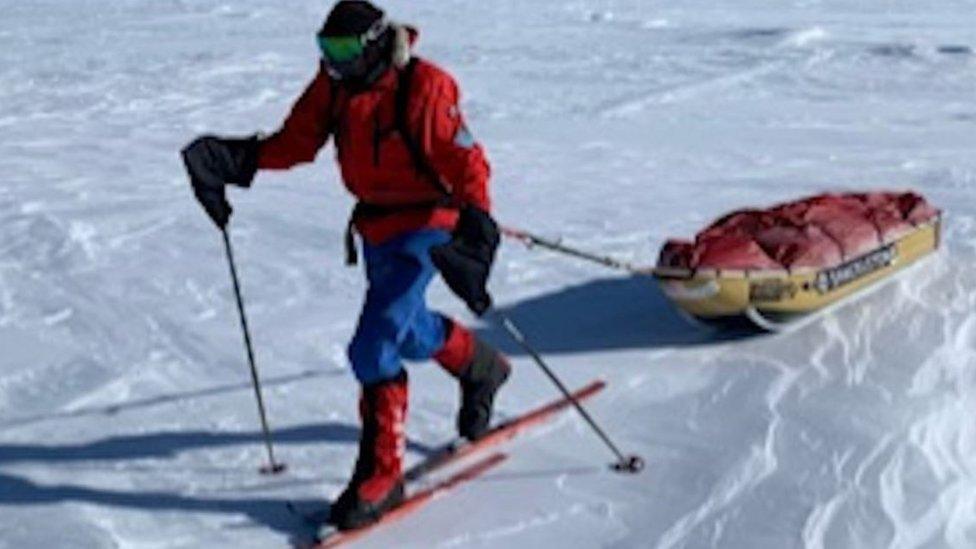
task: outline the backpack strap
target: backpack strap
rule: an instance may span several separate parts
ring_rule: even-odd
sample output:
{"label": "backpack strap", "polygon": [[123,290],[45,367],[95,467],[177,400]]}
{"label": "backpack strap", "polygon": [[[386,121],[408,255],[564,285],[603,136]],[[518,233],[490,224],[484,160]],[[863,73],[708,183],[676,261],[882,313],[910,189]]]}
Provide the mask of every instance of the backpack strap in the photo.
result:
{"label": "backpack strap", "polygon": [[427,156],[415,139],[410,130],[407,116],[413,79],[417,63],[417,57],[412,57],[407,65],[400,71],[399,75],[395,101],[395,121],[396,127],[416,167],[446,200],[454,203],[453,194],[440,175],[431,164]]}
{"label": "backpack strap", "polygon": [[[355,240],[355,220],[361,217],[380,216],[412,209],[425,209],[433,207],[458,207],[450,189],[433,166],[410,130],[407,116],[413,79],[418,59],[412,56],[407,65],[399,71],[397,88],[395,94],[395,126],[415,166],[442,197],[438,200],[394,206],[381,206],[368,204],[361,202],[356,205],[348,224],[345,236],[346,264],[352,266],[358,264],[358,256]],[[337,119],[336,113],[337,109],[333,106],[332,113],[334,124]]]}

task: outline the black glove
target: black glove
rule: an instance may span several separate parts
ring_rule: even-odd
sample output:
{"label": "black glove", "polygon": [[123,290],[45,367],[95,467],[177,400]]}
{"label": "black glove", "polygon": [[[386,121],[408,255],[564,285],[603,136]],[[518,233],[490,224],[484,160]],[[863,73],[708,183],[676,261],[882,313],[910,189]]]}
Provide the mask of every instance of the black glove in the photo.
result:
{"label": "black glove", "polygon": [[480,316],[492,307],[492,300],[486,288],[487,282],[500,240],[498,225],[487,212],[472,206],[465,206],[461,211],[460,217],[450,242],[432,248],[430,254],[432,259],[445,281],[454,293],[465,302],[471,311]]}
{"label": "black glove", "polygon": [[226,225],[233,210],[226,198],[225,187],[228,183],[249,188],[257,169],[259,142],[257,136],[245,138],[221,138],[207,135],[198,138],[182,149],[182,156],[197,199],[217,226],[223,230]]}

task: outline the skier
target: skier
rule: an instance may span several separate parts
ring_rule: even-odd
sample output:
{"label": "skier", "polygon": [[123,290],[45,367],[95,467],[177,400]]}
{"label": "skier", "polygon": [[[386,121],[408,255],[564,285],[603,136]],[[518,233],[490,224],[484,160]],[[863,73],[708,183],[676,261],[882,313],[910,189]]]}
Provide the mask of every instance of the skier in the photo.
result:
{"label": "skier", "polygon": [[341,529],[357,528],[374,522],[404,499],[402,472],[409,379],[402,361],[434,360],[459,381],[462,396],[456,424],[460,435],[473,441],[488,430],[495,394],[511,373],[507,359],[460,323],[427,308],[424,294],[437,270],[476,314],[483,314],[492,304],[484,286],[498,243],[498,229],[491,217],[488,184],[490,170],[483,149],[470,134],[459,107],[459,89],[454,79],[436,64],[412,56],[412,47],[418,36],[416,29],[389,21],[381,10],[365,0],[343,0],[334,5],[317,36],[322,56],[318,73],[304,91],[279,130],[269,137],[225,138],[203,135],[185,148],[183,154],[197,198],[218,227],[224,230],[232,211],[225,197],[225,184],[249,187],[258,169],[281,170],[312,161],[329,139],[333,139],[344,184],[358,200],[346,239],[351,262],[355,262],[354,230],[362,237],[368,288],[356,331],[348,348],[348,357],[361,389],[359,408],[362,425],[358,456],[350,482],[332,506],[330,522]]}

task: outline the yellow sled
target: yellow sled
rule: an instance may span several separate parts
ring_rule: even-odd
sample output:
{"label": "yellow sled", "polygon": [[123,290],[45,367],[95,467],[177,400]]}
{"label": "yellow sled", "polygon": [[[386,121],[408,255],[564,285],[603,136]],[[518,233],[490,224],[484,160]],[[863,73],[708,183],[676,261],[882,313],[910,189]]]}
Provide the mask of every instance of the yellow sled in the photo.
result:
{"label": "yellow sled", "polygon": [[941,216],[936,216],[931,221],[917,225],[912,231],[894,241],[885,243],[870,252],[831,268],[783,270],[729,270],[701,269],[693,271],[687,269],[658,267],[653,272],[664,292],[682,312],[703,323],[720,326],[735,326],[747,322],[769,331],[780,331],[798,325],[798,321],[847,302],[854,296],[876,285],[935,251],[940,241]]}

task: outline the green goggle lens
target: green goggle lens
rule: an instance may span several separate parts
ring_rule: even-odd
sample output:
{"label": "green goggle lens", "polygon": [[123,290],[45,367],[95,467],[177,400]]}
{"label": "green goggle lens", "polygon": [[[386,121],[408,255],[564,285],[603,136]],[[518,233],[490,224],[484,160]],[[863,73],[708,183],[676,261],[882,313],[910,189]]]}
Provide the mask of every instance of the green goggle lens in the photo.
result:
{"label": "green goggle lens", "polygon": [[360,37],[356,36],[333,37],[319,36],[318,41],[319,46],[324,57],[328,60],[338,63],[342,63],[354,60],[362,55],[364,48]]}

